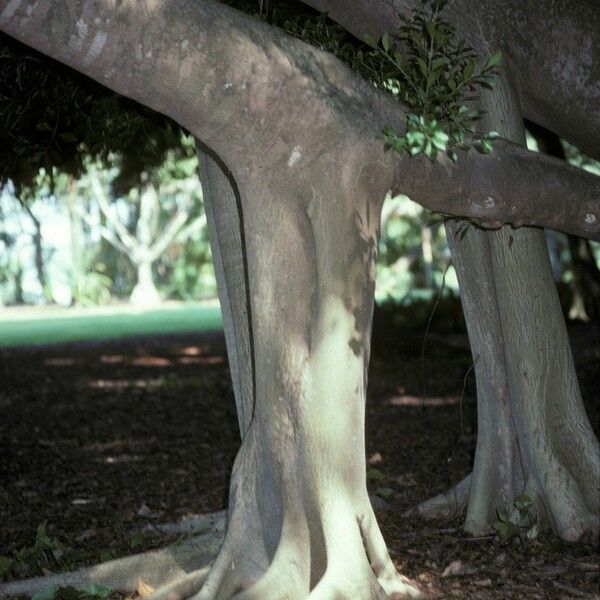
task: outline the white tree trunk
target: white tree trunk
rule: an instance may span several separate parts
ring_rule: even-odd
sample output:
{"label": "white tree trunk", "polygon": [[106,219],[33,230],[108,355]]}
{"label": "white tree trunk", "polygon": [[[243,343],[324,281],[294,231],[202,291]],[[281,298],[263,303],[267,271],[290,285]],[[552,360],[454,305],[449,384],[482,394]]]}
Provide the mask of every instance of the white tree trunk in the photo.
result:
{"label": "white tree trunk", "polygon": [[137,272],[137,282],[130,296],[130,303],[137,306],[154,306],[160,304],[161,298],[159,293],[155,285],[152,270],[152,262],[148,260],[146,261],[141,261],[136,264]]}

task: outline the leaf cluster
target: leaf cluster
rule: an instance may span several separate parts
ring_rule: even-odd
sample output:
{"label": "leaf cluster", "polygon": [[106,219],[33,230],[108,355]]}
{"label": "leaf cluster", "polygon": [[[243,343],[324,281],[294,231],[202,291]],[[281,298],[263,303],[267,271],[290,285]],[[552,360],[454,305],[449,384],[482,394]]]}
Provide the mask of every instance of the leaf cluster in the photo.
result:
{"label": "leaf cluster", "polygon": [[399,153],[406,152],[412,156],[424,154],[433,161],[439,152],[446,152],[452,160],[457,160],[457,151],[468,151],[473,148],[483,153],[492,152],[492,141],[499,136],[494,132],[480,134],[476,132],[475,125],[482,115],[481,111],[469,108],[469,103],[477,100],[476,90],[481,87],[492,88],[502,57],[500,50],[496,52],[482,65],[478,65],[477,53],[463,40],[457,39],[456,27],[441,16],[448,0],[421,0],[410,15],[397,30],[384,33],[377,44],[368,45],[353,37],[324,13],[318,14],[301,5],[280,0],[260,1],[258,7],[255,0],[225,0],[226,4],[233,6],[289,33],[336,56],[376,86],[390,93],[409,108],[405,133],[401,136],[390,126],[383,127],[384,144]]}
{"label": "leaf cluster", "polygon": [[529,495],[525,493],[521,493],[514,501],[514,506],[515,510],[509,515],[505,512],[501,510],[497,511],[497,517],[492,526],[494,529],[503,540],[509,540],[515,538],[533,540],[539,535],[539,528],[537,523],[533,523],[532,513],[533,501]]}
{"label": "leaf cluster", "polygon": [[463,39],[457,39],[456,27],[442,17],[447,0],[425,0],[413,10],[412,15],[395,32],[383,34],[376,48],[377,61],[372,56],[367,64],[377,85],[390,90],[398,100],[410,108],[405,135],[399,135],[389,126],[383,130],[385,144],[399,153],[407,152],[412,156],[424,154],[433,161],[439,152],[446,152],[452,160],[457,160],[457,151],[468,151],[473,148],[483,153],[492,152],[492,141],[499,136],[495,132],[476,134],[475,125],[483,113],[468,106],[479,98],[475,93],[478,88],[490,88],[495,84],[497,71],[502,59],[501,51],[495,52],[483,65],[479,65],[476,53]]}
{"label": "leaf cluster", "polygon": [[43,569],[59,570],[69,565],[71,561],[76,560],[81,557],[75,555],[75,551],[67,547],[59,540],[48,533],[45,521],[37,527],[35,540],[32,546],[25,547],[13,552],[11,556],[0,556],[0,580],[4,579],[9,576],[14,577],[20,577],[34,573],[41,573]]}

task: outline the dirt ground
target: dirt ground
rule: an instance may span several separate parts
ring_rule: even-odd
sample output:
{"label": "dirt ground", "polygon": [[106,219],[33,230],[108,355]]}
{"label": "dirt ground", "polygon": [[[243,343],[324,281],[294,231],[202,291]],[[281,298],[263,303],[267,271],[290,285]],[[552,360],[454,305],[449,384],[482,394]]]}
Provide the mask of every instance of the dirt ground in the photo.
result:
{"label": "dirt ground", "polygon": [[[0,351],[0,556],[14,557],[23,547],[32,547],[38,525],[47,522],[48,538],[65,544],[61,552],[35,556],[12,572],[12,576],[37,574],[139,551],[171,541],[143,534],[146,524],[172,521],[193,513],[211,512],[225,507],[229,474],[239,441],[223,338],[218,334],[197,334]],[[476,437],[473,373],[465,335],[429,334],[422,359],[423,333],[402,334],[383,319],[376,319],[367,416],[367,457],[372,468],[370,488],[378,496],[377,513],[397,567],[438,598],[552,598],[600,598],[600,569],[598,547],[584,544],[566,545],[547,533],[532,541],[503,541],[496,534],[476,539],[460,531],[460,520],[433,522],[402,518],[402,512],[420,500],[444,490],[468,473]],[[598,433],[600,384],[600,327],[578,324],[569,328],[582,390],[592,423]]]}

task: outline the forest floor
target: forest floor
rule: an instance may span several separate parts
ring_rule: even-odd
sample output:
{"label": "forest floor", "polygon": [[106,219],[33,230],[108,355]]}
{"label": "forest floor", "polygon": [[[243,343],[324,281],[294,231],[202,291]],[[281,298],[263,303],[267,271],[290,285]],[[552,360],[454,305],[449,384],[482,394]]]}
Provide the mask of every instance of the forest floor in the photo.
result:
{"label": "forest floor", "polygon": [[[0,350],[0,557],[22,558],[14,564],[4,560],[5,578],[45,573],[160,546],[174,540],[149,535],[147,526],[226,508],[229,475],[239,439],[222,335],[215,332]],[[476,439],[473,372],[465,335],[429,333],[422,358],[423,333],[401,334],[385,320],[376,319],[367,412],[367,454],[372,494],[380,497],[376,512],[398,569],[421,584],[435,598],[510,599],[600,598],[600,557],[597,547],[585,544],[565,544],[547,533],[534,540],[502,540],[496,534],[477,539],[462,532],[460,519],[435,523],[401,516],[404,510],[454,484],[468,473]],[[574,324],[569,328],[584,399],[592,422],[598,433],[600,385],[600,326]],[[32,549],[39,524],[47,524],[42,549]]]}

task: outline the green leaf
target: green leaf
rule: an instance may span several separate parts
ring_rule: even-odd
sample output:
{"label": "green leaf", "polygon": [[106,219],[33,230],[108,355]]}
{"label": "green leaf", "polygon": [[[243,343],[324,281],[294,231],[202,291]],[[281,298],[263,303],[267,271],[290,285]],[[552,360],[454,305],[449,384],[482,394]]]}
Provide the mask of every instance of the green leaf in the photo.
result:
{"label": "green leaf", "polygon": [[46,122],[40,122],[42,123],[38,123],[36,127],[38,131],[51,131],[52,129],[50,125]]}
{"label": "green leaf", "polygon": [[384,499],[388,499],[394,496],[394,492],[391,488],[383,487],[379,487],[375,492],[376,495]]}
{"label": "green leaf", "polygon": [[143,532],[139,531],[135,533],[134,533],[129,542],[130,548],[134,549],[138,547],[142,544],[144,537]]}
{"label": "green leaf", "polygon": [[493,149],[492,144],[489,140],[483,139],[476,144],[475,145],[475,149],[482,154],[489,154],[491,153]]}
{"label": "green leaf", "polygon": [[502,52],[498,49],[488,60],[485,67],[485,70],[491,69],[498,66],[501,62],[502,58]]}
{"label": "green leaf", "polygon": [[471,59],[471,60],[468,61],[463,70],[463,79],[464,81],[468,81],[470,79],[474,72],[475,68],[475,61]]}
{"label": "green leaf", "polygon": [[63,141],[71,143],[76,142],[77,142],[77,138],[70,132],[64,132],[59,134],[59,136]]}
{"label": "green leaf", "polygon": [[112,593],[112,589],[93,583],[88,584],[88,585],[81,589],[82,593],[88,596],[98,598],[106,598]]}
{"label": "green leaf", "polygon": [[14,565],[16,561],[12,558],[7,556],[0,556],[0,578],[1,578],[10,572]]}
{"label": "green leaf", "polygon": [[432,61],[432,70],[435,71],[439,70],[446,62],[446,58],[444,57],[440,57],[435,59]]}
{"label": "green leaf", "polygon": [[381,40],[381,44],[385,52],[389,52],[389,50],[391,46],[391,41],[388,32],[386,32],[382,35]]}
{"label": "green leaf", "polygon": [[419,67],[424,77],[426,77],[428,72],[427,64],[425,62],[422,58],[417,57],[416,60]]}
{"label": "green leaf", "polygon": [[79,600],[82,594],[75,588],[71,586],[65,586],[67,587],[62,587],[56,590],[54,597],[55,600]]}
{"label": "green leaf", "polygon": [[383,473],[379,470],[375,468],[369,468],[367,471],[367,478],[368,480],[374,482],[381,481],[386,478],[385,477]]}
{"label": "green leaf", "polygon": [[485,139],[493,140],[497,139],[501,137],[499,133],[495,131],[490,131],[485,134]]}
{"label": "green leaf", "polygon": [[492,525],[493,529],[497,531],[501,538],[506,540],[512,537],[512,529],[511,525],[504,522],[500,520],[496,520]]}
{"label": "green leaf", "polygon": [[497,513],[498,520],[504,523],[510,523],[508,515],[504,511],[498,510]]}
{"label": "green leaf", "polygon": [[435,23],[429,21],[426,25],[426,29],[430,37],[430,38],[435,39],[436,29]]}

